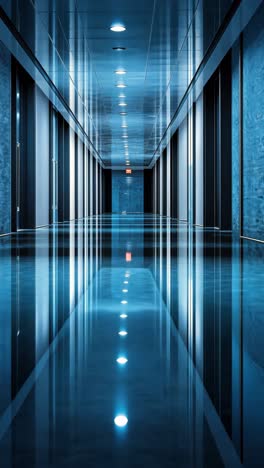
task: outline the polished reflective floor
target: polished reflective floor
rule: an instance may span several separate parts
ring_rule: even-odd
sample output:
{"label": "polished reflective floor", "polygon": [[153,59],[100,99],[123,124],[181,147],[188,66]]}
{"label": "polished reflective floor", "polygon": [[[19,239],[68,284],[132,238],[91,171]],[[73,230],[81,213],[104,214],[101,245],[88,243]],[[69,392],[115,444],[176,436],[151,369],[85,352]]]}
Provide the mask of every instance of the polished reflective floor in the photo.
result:
{"label": "polished reflective floor", "polygon": [[264,287],[264,244],[232,239],[231,234],[213,230],[191,229],[185,224],[159,217],[122,215],[96,217],[0,238],[0,467],[180,467],[263,466],[264,388]]}

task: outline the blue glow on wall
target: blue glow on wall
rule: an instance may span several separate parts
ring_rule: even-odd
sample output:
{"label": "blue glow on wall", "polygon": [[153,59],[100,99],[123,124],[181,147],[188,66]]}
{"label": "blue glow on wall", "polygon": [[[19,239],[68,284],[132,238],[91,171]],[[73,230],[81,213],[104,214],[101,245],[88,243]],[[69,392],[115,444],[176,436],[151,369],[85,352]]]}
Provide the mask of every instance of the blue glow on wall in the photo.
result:
{"label": "blue glow on wall", "polygon": [[143,171],[132,171],[132,174],[126,174],[125,171],[112,171],[112,213],[142,213],[144,210],[144,182]]}
{"label": "blue glow on wall", "polygon": [[11,65],[10,60],[10,54],[4,46],[0,42],[0,72],[1,76],[0,85],[0,123],[1,121],[0,130],[0,234],[11,232],[11,147],[11,122],[11,82],[10,69]]}
{"label": "blue glow on wall", "polygon": [[262,6],[244,31],[243,42],[244,46],[243,57],[243,151],[243,235],[257,239],[264,240],[264,135],[264,89],[263,85],[264,81],[264,25],[264,6]]}

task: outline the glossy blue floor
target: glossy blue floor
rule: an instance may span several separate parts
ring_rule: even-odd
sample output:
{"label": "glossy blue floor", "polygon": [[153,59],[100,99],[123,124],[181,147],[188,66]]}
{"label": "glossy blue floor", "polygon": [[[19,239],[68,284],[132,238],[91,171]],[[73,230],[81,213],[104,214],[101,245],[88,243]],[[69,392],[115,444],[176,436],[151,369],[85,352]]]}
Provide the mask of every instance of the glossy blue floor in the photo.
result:
{"label": "glossy blue floor", "polygon": [[4,467],[179,467],[262,466],[263,455],[264,393],[263,344],[264,332],[263,309],[264,297],[263,244],[247,241],[232,240],[231,235],[214,230],[192,229],[185,224],[156,216],[124,216],[95,217],[54,227],[22,232],[0,239],[0,350],[0,465]]}

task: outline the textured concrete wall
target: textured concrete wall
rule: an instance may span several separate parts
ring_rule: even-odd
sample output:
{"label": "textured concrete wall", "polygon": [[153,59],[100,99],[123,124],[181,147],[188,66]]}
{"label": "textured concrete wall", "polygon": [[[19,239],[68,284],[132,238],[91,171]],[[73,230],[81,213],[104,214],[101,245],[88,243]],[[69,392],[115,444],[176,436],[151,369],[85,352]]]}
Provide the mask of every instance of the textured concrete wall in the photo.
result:
{"label": "textured concrete wall", "polygon": [[0,41],[0,123],[0,234],[11,232],[11,65],[10,54]]}
{"label": "textured concrete wall", "polygon": [[240,148],[239,127],[240,123],[239,94],[239,42],[237,41],[232,50],[232,228],[234,232],[239,232],[240,224]]}
{"label": "textured concrete wall", "polygon": [[243,145],[244,150],[243,157],[243,234],[246,236],[264,240],[264,85],[264,5],[263,5],[244,31],[243,72]]}
{"label": "textured concrete wall", "polygon": [[131,213],[142,213],[144,210],[144,182],[143,171],[133,171],[132,175],[126,175],[124,171],[112,171],[112,213],[120,213],[124,212]]}

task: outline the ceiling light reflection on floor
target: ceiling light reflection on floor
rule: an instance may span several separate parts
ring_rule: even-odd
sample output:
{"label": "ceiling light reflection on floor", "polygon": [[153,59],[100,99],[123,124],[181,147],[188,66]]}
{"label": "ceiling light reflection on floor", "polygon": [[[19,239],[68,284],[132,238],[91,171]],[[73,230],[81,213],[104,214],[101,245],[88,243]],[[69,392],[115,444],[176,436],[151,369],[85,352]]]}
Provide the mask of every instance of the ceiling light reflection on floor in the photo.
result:
{"label": "ceiling light reflection on floor", "polygon": [[122,69],[119,69],[115,71],[115,74],[120,75],[125,75],[126,74],[126,70]]}
{"label": "ceiling light reflection on floor", "polygon": [[125,356],[121,356],[116,360],[118,364],[123,365],[124,365],[128,362],[127,358],[123,357]]}
{"label": "ceiling light reflection on floor", "polygon": [[123,47],[120,46],[116,47],[111,48],[116,51],[122,51],[126,50],[126,47]]}
{"label": "ceiling light reflection on floor", "polygon": [[127,425],[128,421],[127,417],[124,415],[117,415],[114,420],[115,425],[119,427],[125,427]]}

